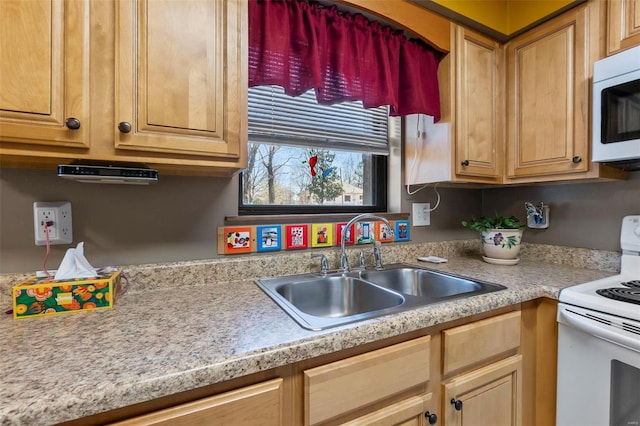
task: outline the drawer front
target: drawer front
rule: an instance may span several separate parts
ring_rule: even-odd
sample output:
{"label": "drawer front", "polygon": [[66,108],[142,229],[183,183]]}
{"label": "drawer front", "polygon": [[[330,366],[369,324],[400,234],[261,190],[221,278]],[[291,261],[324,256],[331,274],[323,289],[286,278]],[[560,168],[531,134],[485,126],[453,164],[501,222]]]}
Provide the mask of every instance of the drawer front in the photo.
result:
{"label": "drawer front", "polygon": [[419,396],[415,396],[390,405],[366,415],[345,423],[341,423],[341,426],[382,426],[395,425],[400,426],[423,425],[422,420],[426,411],[435,412],[437,408],[432,400],[432,393],[427,393]]}
{"label": "drawer front", "polygon": [[304,371],[305,425],[314,425],[383,399],[412,387],[428,382],[430,362],[430,335],[417,339]]}
{"label": "drawer front", "polygon": [[283,380],[279,378],[265,382],[173,407],[113,424],[120,426],[130,425],[143,426],[190,426],[212,424],[238,425],[249,426],[278,426],[282,425],[283,397],[282,392]]}
{"label": "drawer front", "polygon": [[520,312],[516,311],[446,330],[442,333],[444,337],[443,370],[444,374],[448,374],[454,371],[479,363],[520,346],[520,329],[521,325]]}

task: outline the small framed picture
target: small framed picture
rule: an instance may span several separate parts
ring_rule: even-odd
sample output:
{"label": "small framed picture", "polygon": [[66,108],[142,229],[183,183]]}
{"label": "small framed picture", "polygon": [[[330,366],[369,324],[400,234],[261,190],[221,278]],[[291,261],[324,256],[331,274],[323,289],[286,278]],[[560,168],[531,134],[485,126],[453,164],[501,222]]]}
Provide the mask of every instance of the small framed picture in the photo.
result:
{"label": "small framed picture", "polygon": [[297,225],[286,225],[285,231],[286,235],[286,249],[303,249],[308,247],[308,224],[299,224]]}
{"label": "small framed picture", "polygon": [[406,241],[410,240],[410,228],[408,220],[403,220],[401,221],[395,221],[395,236],[394,234],[395,241]]}
{"label": "small framed picture", "polygon": [[225,227],[223,236],[224,238],[224,254],[247,253],[252,251],[253,229],[252,227]]}
{"label": "small framed picture", "polygon": [[258,226],[256,234],[257,234],[257,252],[274,251],[281,250],[282,244],[282,227],[279,225],[271,225],[267,226]]}
{"label": "small framed picture", "polygon": [[377,234],[377,240],[381,242],[390,242],[394,241],[394,229],[391,229],[386,223],[379,221],[381,222],[376,222]]}
{"label": "small framed picture", "polygon": [[374,222],[359,222],[355,224],[356,226],[355,235],[356,233],[356,244],[360,244],[373,243],[375,240],[375,226]]}
{"label": "small framed picture", "polygon": [[311,243],[312,247],[327,247],[333,245],[333,224],[312,224],[311,227],[312,231],[311,232],[312,238]]}
{"label": "small framed picture", "polygon": [[[336,223],[336,245],[341,245],[342,237],[344,229],[348,222]],[[349,229],[346,230],[346,234],[345,245],[354,244],[354,225],[351,225]]]}

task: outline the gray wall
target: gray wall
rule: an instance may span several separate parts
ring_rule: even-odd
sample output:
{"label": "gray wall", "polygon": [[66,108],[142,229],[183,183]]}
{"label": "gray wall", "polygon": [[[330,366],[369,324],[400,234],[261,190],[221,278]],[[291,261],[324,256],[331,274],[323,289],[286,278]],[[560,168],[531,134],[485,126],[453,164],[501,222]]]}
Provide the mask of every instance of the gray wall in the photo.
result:
{"label": "gray wall", "polygon": [[[224,217],[237,214],[237,179],[166,176],[162,176],[157,184],[149,186],[88,184],[69,181],[57,177],[55,171],[0,168],[0,272],[28,272],[42,269],[45,247],[35,247],[33,232],[33,201],[70,201],[72,205],[74,245],[81,241],[85,241],[85,255],[94,266],[119,265],[211,258],[217,255],[217,227],[223,225]],[[46,266],[53,269],[58,266],[69,245],[55,245]]]}
{"label": "gray wall", "polygon": [[[412,241],[426,242],[442,241],[473,238],[477,237],[477,233],[464,229],[459,223],[471,215],[478,215],[482,213],[482,191],[478,189],[452,188],[443,188],[439,186],[436,188],[440,195],[440,205],[430,213],[430,226],[413,227],[411,237]],[[402,188],[402,211],[412,213],[412,203],[429,203],[432,209],[437,205],[437,195],[432,184],[413,195],[407,195],[406,190]],[[417,189],[412,186],[412,190]]]}
{"label": "gray wall", "polygon": [[[225,216],[237,215],[237,179],[161,176],[159,184],[148,186],[102,185],[77,183],[58,178],[53,171],[0,168],[0,273],[15,272],[29,272],[41,269],[45,248],[34,246],[32,202],[37,201],[72,201],[74,244],[84,240],[86,257],[96,266],[136,264],[211,258],[217,257],[217,227],[222,226]],[[496,210],[524,218],[523,201],[544,201],[551,205],[551,227],[547,230],[530,230],[525,233],[525,242],[542,243],[610,250],[619,250],[618,236],[621,217],[628,214],[640,214],[640,172],[635,172],[627,182],[569,184],[490,189],[438,188],[441,195],[441,206],[431,213],[431,226],[412,228],[412,240],[420,242],[475,238],[475,233],[461,228],[460,221],[473,214],[492,214]],[[411,202],[428,202],[435,206],[436,198],[433,187],[429,187],[410,197],[402,190],[402,211],[411,212]],[[58,266],[68,246],[52,246],[52,253],[47,264],[50,269]]]}
{"label": "gray wall", "polygon": [[483,190],[483,211],[485,215],[493,215],[497,211],[507,215],[513,214],[525,221],[524,201],[536,202],[542,201],[550,206],[550,226],[546,229],[528,229],[523,236],[523,242],[546,244],[616,251],[620,251],[619,237],[621,221],[624,216],[633,214],[640,215],[640,171],[630,173],[629,179],[625,181],[567,184],[557,184],[540,186],[499,188]]}

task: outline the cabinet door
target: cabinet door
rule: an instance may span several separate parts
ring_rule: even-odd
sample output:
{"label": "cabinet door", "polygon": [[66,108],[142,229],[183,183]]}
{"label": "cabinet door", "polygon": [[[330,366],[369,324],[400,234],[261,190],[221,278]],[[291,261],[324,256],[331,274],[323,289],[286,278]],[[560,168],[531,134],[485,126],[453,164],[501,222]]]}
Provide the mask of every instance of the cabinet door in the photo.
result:
{"label": "cabinet door", "polygon": [[[461,426],[515,426],[521,424],[522,388],[522,355],[516,355],[482,368],[457,376],[443,384],[444,405],[443,410],[444,424],[448,426],[454,425]],[[456,410],[451,400],[463,402],[460,410]]]}
{"label": "cabinet door", "polygon": [[456,107],[455,111],[456,135],[456,163],[455,170],[457,175],[473,176],[498,177],[501,173],[503,150],[504,103],[503,84],[503,51],[499,43],[459,26],[456,31]]}
{"label": "cabinet door", "polygon": [[184,426],[214,424],[234,426],[238,425],[249,426],[280,426],[282,422],[282,386],[283,380],[279,378],[270,381],[232,391],[219,395],[184,404],[113,424],[123,426],[127,425],[146,426]]}
{"label": "cabinet door", "polygon": [[597,43],[598,36],[588,34],[588,29],[597,30],[597,22],[589,22],[588,7],[580,6],[546,23],[515,39],[507,45],[508,71],[508,92],[507,177],[536,176],[559,173],[583,172],[588,170],[589,137],[588,124],[590,83],[589,79],[591,64],[589,43]]}
{"label": "cabinet door", "polygon": [[121,0],[116,5],[116,95],[115,142],[116,148],[205,156],[234,160],[243,155],[242,143],[246,143],[246,35],[246,2],[238,0],[195,0],[173,1]]}
{"label": "cabinet door", "polygon": [[608,0],[608,22],[607,45],[607,54],[609,55],[621,50],[640,45],[640,0]]}
{"label": "cabinet door", "polygon": [[424,385],[430,380],[430,335],[409,341],[304,371],[304,387],[305,425],[316,425],[383,400],[413,387]]}
{"label": "cabinet door", "polygon": [[[89,26],[88,19],[89,4],[87,0],[1,0],[0,5],[1,23],[0,30],[0,141],[9,142],[84,148],[89,146],[88,137],[88,45]],[[69,127],[65,126],[68,119],[76,119],[69,121]]]}
{"label": "cabinet door", "polygon": [[432,401],[432,393],[408,398],[402,401],[395,403],[364,416],[342,424],[342,426],[423,426],[428,424],[424,417],[427,411],[431,414],[436,414],[435,409],[437,404]]}

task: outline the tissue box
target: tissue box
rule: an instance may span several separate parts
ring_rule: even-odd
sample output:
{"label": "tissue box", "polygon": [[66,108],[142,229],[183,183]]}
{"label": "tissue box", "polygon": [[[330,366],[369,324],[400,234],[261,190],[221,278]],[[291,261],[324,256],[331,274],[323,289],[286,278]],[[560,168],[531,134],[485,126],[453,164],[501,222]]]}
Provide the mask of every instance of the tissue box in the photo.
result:
{"label": "tissue box", "polygon": [[33,277],[25,281],[13,286],[13,313],[14,319],[37,316],[61,314],[93,309],[110,309],[121,292],[121,270],[101,274],[96,278],[84,278],[69,280],[55,280],[51,278],[46,278]]}

